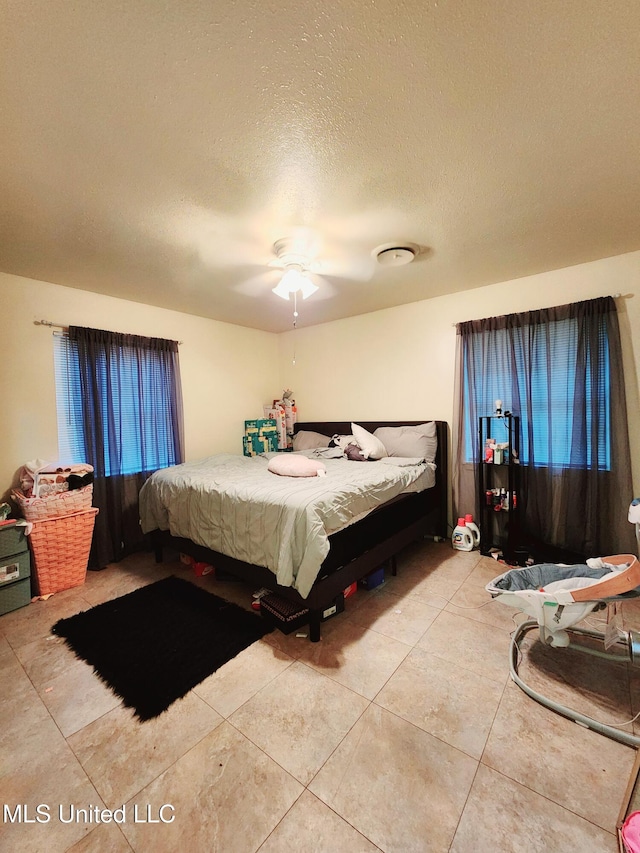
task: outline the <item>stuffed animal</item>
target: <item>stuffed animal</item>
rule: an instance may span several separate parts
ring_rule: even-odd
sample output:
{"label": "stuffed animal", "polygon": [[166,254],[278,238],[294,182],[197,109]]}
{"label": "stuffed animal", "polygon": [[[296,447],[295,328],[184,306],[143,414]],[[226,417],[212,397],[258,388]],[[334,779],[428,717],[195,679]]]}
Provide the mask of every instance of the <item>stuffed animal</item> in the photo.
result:
{"label": "stuffed animal", "polygon": [[338,447],[344,450],[351,444],[357,444],[355,437],[352,435],[342,435],[337,434],[333,435],[329,444],[329,447]]}
{"label": "stuffed animal", "polygon": [[344,451],[344,455],[351,461],[370,461],[362,452],[359,446],[355,444],[349,444]]}

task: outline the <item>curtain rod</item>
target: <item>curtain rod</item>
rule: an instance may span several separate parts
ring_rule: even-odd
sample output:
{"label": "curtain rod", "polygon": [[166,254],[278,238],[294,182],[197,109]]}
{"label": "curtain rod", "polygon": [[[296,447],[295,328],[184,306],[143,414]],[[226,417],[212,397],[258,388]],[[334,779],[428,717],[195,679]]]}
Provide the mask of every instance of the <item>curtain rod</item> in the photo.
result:
{"label": "curtain rod", "polygon": [[68,327],[61,324],[54,323],[46,320],[34,320],[34,325],[40,325],[54,328],[58,328],[68,332]]}
{"label": "curtain rod", "polygon": [[[63,333],[68,333],[68,326],[41,319],[39,320],[34,320],[34,325],[45,326],[62,330]],[[180,346],[184,341],[177,341]]]}
{"label": "curtain rod", "polygon": [[[624,295],[619,292],[617,292],[613,294],[610,294],[611,298],[616,299],[623,297],[623,296]],[[455,322],[450,324],[452,327],[456,327],[459,323]],[[599,297],[595,297],[593,298],[597,298]],[[534,309],[532,310],[536,310],[538,309]]]}

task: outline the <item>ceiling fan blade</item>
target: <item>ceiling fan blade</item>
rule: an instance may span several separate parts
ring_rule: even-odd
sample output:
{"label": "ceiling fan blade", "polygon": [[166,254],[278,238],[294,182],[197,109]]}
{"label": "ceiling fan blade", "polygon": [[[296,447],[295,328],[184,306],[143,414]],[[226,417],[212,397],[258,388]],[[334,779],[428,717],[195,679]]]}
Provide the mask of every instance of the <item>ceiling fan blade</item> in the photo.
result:
{"label": "ceiling fan blade", "polygon": [[316,273],[308,273],[307,275],[314,285],[318,286],[318,290],[309,297],[310,301],[322,301],[332,297],[338,292],[336,287],[324,276]]}
{"label": "ceiling fan blade", "polygon": [[281,272],[277,270],[267,270],[263,272],[245,279],[231,286],[233,290],[244,295],[254,297],[261,297],[269,293],[271,289],[277,285],[282,276]]}
{"label": "ceiling fan blade", "polygon": [[318,271],[325,275],[333,277],[361,281],[369,281],[373,276],[375,272],[375,260],[371,256],[361,252],[359,255],[343,256],[332,254],[318,264]]}
{"label": "ceiling fan blade", "polygon": [[324,274],[361,281],[370,281],[379,269],[375,256],[376,248],[383,244],[397,245],[402,246],[407,244],[410,224],[404,212],[391,208],[366,209],[357,214],[339,215],[329,217],[324,225],[325,242],[322,255],[323,267],[320,271]]}
{"label": "ceiling fan blade", "polygon": [[223,214],[193,205],[185,211],[174,227],[174,237],[181,244],[189,248],[202,266],[207,269],[224,269],[251,265],[265,267],[272,256],[269,240],[265,241],[265,220],[255,216],[241,219],[233,214]]}
{"label": "ceiling fan blade", "polygon": [[228,239],[220,239],[218,234],[207,242],[199,245],[198,252],[201,262],[209,268],[229,269],[247,266],[258,266],[263,267],[267,266],[269,259],[269,254],[262,251],[259,243],[247,239],[243,240],[236,237]]}

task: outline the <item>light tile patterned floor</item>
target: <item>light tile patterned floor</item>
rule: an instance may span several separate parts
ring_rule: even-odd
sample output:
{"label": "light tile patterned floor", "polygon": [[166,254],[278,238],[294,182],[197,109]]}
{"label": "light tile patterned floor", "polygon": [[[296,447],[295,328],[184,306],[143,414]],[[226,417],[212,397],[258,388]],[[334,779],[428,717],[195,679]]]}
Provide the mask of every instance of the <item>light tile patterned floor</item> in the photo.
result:
{"label": "light tile patterned floor", "polygon": [[[138,851],[219,851],[225,853],[331,852],[438,853],[533,853],[616,853],[615,823],[635,756],[634,750],[580,727],[533,702],[508,677],[509,636],[521,616],[487,596],[483,585],[504,569],[476,553],[454,552],[448,544],[423,543],[408,548],[398,559],[398,574],[375,591],[360,591],[347,601],[346,612],[325,623],[320,644],[274,632],[249,648],[156,719],[141,725],[49,629],[54,621],[173,573],[249,607],[252,591],[242,584],[194,577],[177,559],[157,567],[149,555],[140,555],[88,576],[85,585],[0,617],[0,792],[3,805],[25,804],[32,819],[37,805],[50,805],[50,823],[0,823],[0,851]],[[570,650],[543,649],[532,631],[523,645],[522,672],[537,689],[603,720],[628,720],[640,707],[640,677],[624,664],[608,664]],[[125,808],[126,823],[62,823],[72,803],[78,808]],[[156,824],[162,804],[173,805],[175,821]],[[628,624],[640,624],[640,609],[625,603]]]}

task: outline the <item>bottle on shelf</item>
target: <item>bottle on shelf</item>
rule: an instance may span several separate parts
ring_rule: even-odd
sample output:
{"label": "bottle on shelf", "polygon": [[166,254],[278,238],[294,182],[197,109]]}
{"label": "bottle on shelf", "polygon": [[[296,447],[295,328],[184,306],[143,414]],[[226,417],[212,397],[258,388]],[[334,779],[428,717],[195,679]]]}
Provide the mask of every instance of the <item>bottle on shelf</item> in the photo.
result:
{"label": "bottle on shelf", "polygon": [[452,536],[452,545],[454,549],[465,551],[469,551],[473,550],[474,544],[474,540],[473,535],[466,525],[464,517],[459,517],[457,521],[457,525],[454,529]]}
{"label": "bottle on shelf", "polygon": [[472,514],[465,514],[465,524],[466,528],[470,531],[473,538],[473,543],[474,548],[479,547],[480,541],[480,532],[478,526],[474,523]]}

